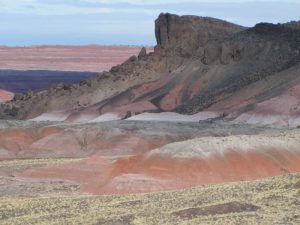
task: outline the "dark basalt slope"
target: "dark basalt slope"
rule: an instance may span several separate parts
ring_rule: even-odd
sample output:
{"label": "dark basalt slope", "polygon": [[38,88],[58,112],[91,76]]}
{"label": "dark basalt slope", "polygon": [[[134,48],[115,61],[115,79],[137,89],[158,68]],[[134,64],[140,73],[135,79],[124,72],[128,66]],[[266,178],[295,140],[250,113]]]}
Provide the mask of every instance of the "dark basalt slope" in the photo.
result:
{"label": "dark basalt slope", "polygon": [[226,76],[220,76],[219,82],[207,89],[202,91],[200,94],[183,105],[178,107],[176,111],[183,113],[194,113],[204,109],[233,94],[240,89],[280,72],[288,69],[296,65],[300,62],[300,31],[296,30],[279,25],[267,24],[258,24],[253,28],[251,28],[232,36],[219,44],[219,52],[215,56],[215,62],[223,66],[221,69]]}

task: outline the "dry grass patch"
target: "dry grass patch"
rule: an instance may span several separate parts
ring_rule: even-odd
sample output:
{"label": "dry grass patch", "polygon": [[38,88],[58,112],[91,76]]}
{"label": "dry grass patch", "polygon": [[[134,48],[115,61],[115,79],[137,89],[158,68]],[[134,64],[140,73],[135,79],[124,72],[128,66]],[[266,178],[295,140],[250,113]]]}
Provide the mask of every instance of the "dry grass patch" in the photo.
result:
{"label": "dry grass patch", "polygon": [[42,197],[35,198],[25,197],[21,198],[11,197],[4,197],[0,198],[0,224],[12,224],[16,225],[33,224],[115,224],[145,224],[149,225],[166,224],[266,224],[300,224],[300,189],[294,188],[300,181],[300,174],[294,174],[281,176],[259,181],[230,183],[224,184],[214,185],[178,191],[122,196],[92,196]]}

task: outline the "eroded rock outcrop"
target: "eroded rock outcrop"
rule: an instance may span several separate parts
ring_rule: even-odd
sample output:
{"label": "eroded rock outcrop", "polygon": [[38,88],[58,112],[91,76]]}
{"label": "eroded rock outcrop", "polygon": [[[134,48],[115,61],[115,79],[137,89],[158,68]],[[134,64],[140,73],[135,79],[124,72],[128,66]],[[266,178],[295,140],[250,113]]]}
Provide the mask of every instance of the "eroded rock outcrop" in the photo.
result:
{"label": "eroded rock outcrop", "polygon": [[[0,114],[2,118],[16,118],[23,119],[34,118],[42,114],[60,111],[64,111],[67,121],[93,120],[105,114],[114,114],[118,118],[124,118],[145,112],[162,112],[171,111],[183,114],[194,114],[204,110],[216,110],[215,115],[225,115],[222,119],[232,120],[250,109],[254,105],[280,95],[294,86],[300,84],[299,72],[300,52],[300,29],[295,29],[295,25],[261,23],[252,28],[246,28],[224,21],[207,17],[185,16],[179,16],[167,13],[159,16],[155,23],[155,30],[157,45],[153,53],[147,54],[143,47],[138,57],[134,56],[130,58],[122,64],[114,67],[109,71],[75,85],[55,87],[46,91],[19,96],[12,101],[1,107]],[[239,104],[239,107],[232,107],[234,101]],[[249,91],[251,87],[255,87],[254,91]],[[226,104],[231,105],[231,109]]]}
{"label": "eroded rock outcrop", "polygon": [[204,46],[209,42],[213,40],[223,40],[232,34],[240,31],[246,28],[233,24],[229,23],[225,21],[207,17],[188,16],[184,16],[180,17],[176,15],[167,13],[165,15],[163,12],[155,22],[155,33],[157,41],[157,46],[172,51],[177,51],[182,56],[189,57],[194,56],[199,54]]}

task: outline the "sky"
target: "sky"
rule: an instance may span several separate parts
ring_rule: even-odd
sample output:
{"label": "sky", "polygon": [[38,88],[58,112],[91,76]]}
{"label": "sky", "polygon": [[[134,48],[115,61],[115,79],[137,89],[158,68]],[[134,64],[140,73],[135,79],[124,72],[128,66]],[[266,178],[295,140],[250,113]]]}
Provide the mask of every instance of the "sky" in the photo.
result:
{"label": "sky", "polygon": [[47,44],[54,45],[84,45],[91,44],[114,45],[155,45],[154,21],[161,12],[168,12],[183,15],[189,15],[208,16],[222,19],[245,26],[253,26],[257,23],[262,22],[282,23],[294,20],[300,20],[300,0],[189,0],[97,0],[0,0],[0,45],[16,46],[37,45]]}

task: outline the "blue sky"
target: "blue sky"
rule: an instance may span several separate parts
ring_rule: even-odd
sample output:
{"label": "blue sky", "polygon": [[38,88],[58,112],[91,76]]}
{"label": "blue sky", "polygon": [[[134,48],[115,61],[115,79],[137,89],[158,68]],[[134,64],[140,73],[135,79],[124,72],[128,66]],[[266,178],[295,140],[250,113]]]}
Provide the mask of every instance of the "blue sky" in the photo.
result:
{"label": "blue sky", "polygon": [[51,44],[73,44],[78,45],[95,44],[148,45],[155,45],[154,22],[160,12],[169,12],[184,15],[194,15],[215,17],[246,26],[252,26],[259,22],[267,22],[280,23],[292,20],[300,20],[300,0],[228,0],[153,0],[149,1],[145,0],[0,0],[0,45],[21,46],[28,45]]}

